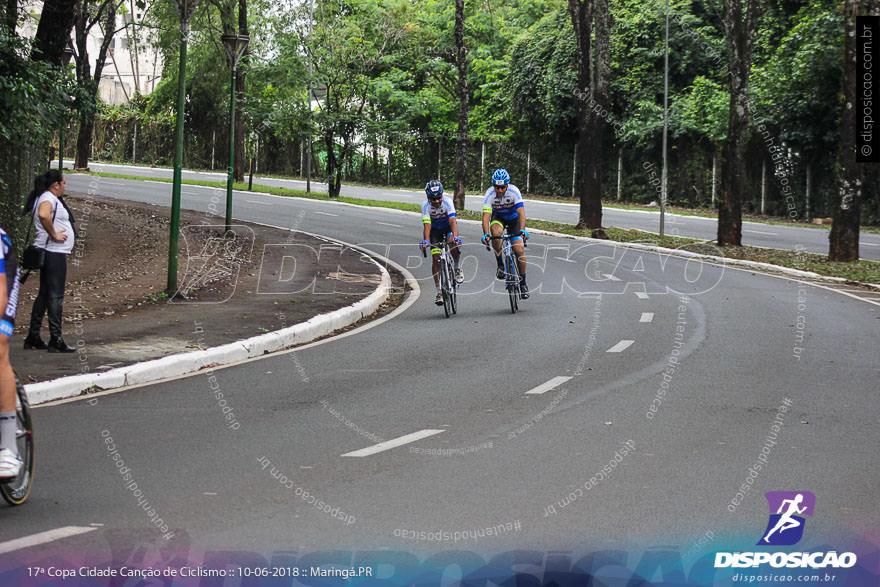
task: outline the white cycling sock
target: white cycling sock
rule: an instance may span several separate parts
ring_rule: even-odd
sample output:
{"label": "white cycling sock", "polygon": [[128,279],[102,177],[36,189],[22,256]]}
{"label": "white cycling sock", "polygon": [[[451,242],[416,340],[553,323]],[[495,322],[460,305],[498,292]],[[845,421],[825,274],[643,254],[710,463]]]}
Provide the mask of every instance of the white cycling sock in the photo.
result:
{"label": "white cycling sock", "polygon": [[0,413],[0,449],[9,449],[17,456],[18,450],[16,440],[16,411]]}

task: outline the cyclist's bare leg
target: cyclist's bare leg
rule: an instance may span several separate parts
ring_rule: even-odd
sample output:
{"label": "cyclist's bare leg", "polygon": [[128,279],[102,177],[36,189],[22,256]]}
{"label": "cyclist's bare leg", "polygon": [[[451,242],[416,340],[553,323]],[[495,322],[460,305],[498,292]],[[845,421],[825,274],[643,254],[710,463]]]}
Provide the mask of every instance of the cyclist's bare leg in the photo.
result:
{"label": "cyclist's bare leg", "polygon": [[17,455],[18,453],[15,436],[16,388],[14,372],[9,359],[9,337],[4,334],[0,334],[0,449],[7,448]]}
{"label": "cyclist's bare leg", "polygon": [[522,238],[511,241],[511,246],[514,254],[517,260],[517,267],[520,275],[524,280],[526,273],[526,258],[524,252],[524,248]]}
{"label": "cyclist's bare leg", "polygon": [[460,254],[459,245],[454,243],[452,235],[451,234],[447,236],[447,241],[450,245],[449,249],[452,257],[455,263],[456,268],[458,266],[460,259]]}
{"label": "cyclist's bare leg", "polygon": [[439,262],[440,255],[441,254],[437,253],[432,255],[432,272],[435,285],[439,292],[440,283]]}

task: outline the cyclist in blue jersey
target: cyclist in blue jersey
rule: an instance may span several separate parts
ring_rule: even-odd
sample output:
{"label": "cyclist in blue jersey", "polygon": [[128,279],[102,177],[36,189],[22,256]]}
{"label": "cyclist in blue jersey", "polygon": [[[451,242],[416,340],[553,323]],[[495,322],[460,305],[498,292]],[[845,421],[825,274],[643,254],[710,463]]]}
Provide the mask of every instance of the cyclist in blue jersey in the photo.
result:
{"label": "cyclist in blue jersey", "polygon": [[[450,250],[454,263],[454,276],[457,283],[463,283],[463,274],[459,266],[460,260],[459,246],[461,242],[457,227],[455,206],[451,199],[443,196],[443,187],[440,181],[432,180],[426,184],[426,190],[427,199],[422,208],[422,218],[424,229],[423,240],[419,243],[422,250],[433,244],[445,241],[450,243]],[[436,289],[435,303],[443,306],[443,300],[439,282],[439,254],[433,254],[432,259],[432,271]]]}
{"label": "cyclist in blue jersey", "polygon": [[16,438],[16,389],[15,376],[9,358],[9,343],[13,333],[19,290],[19,270],[15,253],[11,240],[4,230],[0,228],[0,308],[3,308],[3,315],[0,319],[0,479],[17,477],[22,466],[22,461],[18,453]]}
{"label": "cyclist in blue jersey", "polygon": [[522,298],[526,299],[530,296],[526,281],[526,259],[524,254],[523,239],[528,239],[530,235],[525,231],[526,218],[522,196],[518,187],[510,183],[509,173],[504,168],[495,170],[492,176],[492,185],[485,193],[482,223],[484,235],[481,240],[484,244],[491,240],[496,258],[497,268],[496,275],[498,279],[505,279],[505,273],[501,256],[502,246],[501,240],[492,237],[501,237],[505,230],[510,235],[516,235],[511,237],[511,246],[517,259],[517,265],[521,278],[520,285]]}

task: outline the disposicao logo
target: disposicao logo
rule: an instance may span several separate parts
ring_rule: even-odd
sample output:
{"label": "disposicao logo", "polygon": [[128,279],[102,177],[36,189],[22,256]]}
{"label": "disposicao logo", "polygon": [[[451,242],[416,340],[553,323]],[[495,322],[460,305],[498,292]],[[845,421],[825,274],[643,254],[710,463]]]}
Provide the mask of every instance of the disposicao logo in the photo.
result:
{"label": "disposicao logo", "polygon": [[770,510],[769,520],[762,539],[756,545],[791,546],[799,542],[803,535],[805,523],[805,516],[813,516],[816,498],[812,492],[806,491],[791,492],[775,491],[765,493]]}
{"label": "disposicao logo", "polygon": [[[804,516],[813,516],[816,498],[811,491],[774,491],[765,494],[768,504],[770,513],[767,525],[758,546],[791,546],[797,544],[803,536],[806,521]],[[714,568],[732,567],[737,568],[755,568],[766,563],[775,568],[850,568],[856,564],[857,556],[851,552],[838,553],[834,551],[821,552],[717,552],[715,559]]]}

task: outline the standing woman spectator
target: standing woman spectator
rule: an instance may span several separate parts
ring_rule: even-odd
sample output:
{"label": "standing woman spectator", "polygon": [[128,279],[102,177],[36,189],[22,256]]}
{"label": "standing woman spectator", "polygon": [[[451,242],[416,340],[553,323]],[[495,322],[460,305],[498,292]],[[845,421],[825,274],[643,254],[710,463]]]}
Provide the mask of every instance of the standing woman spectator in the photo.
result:
{"label": "standing woman spectator", "polygon": [[[39,293],[33,304],[29,332],[24,342],[24,349],[46,349],[50,352],[75,352],[74,348],[64,343],[62,336],[62,312],[67,266],[67,257],[73,250],[75,238],[74,217],[63,200],[66,185],[66,181],[60,171],[53,169],[36,177],[34,187],[24,207],[24,213],[31,212],[36,232],[34,246],[46,249],[45,262],[40,271]],[[44,314],[48,311],[50,338],[48,345],[39,337]]]}

